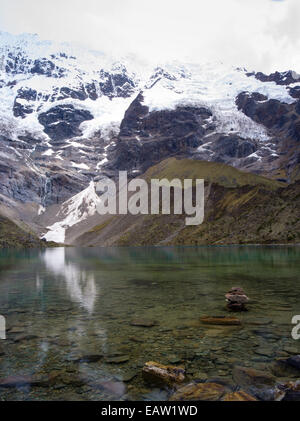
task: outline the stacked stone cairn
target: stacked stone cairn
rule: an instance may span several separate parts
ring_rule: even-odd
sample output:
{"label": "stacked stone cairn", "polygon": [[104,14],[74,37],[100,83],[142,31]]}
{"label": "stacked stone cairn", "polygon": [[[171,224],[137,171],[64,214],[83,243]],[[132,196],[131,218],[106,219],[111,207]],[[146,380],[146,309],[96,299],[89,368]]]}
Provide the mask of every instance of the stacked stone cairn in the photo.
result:
{"label": "stacked stone cairn", "polygon": [[233,287],[232,289],[225,294],[226,299],[227,303],[227,309],[231,311],[238,311],[236,312],[243,311],[247,311],[247,309],[245,305],[249,300],[249,299],[242,288],[238,287]]}

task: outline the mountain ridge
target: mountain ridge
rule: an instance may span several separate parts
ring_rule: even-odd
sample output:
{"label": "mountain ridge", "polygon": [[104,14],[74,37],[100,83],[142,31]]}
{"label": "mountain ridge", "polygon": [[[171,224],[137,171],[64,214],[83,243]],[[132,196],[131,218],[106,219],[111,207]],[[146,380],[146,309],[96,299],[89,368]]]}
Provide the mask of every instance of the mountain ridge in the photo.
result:
{"label": "mountain ridge", "polygon": [[[150,168],[171,157],[222,163],[249,173],[257,174],[289,184],[300,178],[300,76],[294,71],[278,72],[268,75],[218,63],[188,63],[142,64],[133,58],[117,60],[102,53],[89,51],[64,43],[60,44],[39,40],[38,36],[25,34],[18,36],[0,33],[0,173],[0,203],[10,207],[40,235],[44,235],[47,227],[60,222],[59,212],[62,205],[86,190],[91,183],[107,176],[115,180],[120,170],[127,170],[130,179],[143,174]],[[51,217],[50,225],[39,216],[51,207],[57,210],[56,221]],[[31,209],[25,212],[24,206]]]}

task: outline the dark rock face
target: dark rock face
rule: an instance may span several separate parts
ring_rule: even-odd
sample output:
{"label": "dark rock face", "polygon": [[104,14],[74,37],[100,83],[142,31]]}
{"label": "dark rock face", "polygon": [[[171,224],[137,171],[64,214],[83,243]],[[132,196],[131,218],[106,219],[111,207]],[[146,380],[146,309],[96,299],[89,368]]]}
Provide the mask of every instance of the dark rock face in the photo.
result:
{"label": "dark rock face", "polygon": [[148,107],[142,105],[143,99],[142,94],[139,94],[135,100],[131,104],[125,113],[124,118],[121,123],[120,128],[120,136],[130,136],[136,134],[140,132],[142,127],[142,120],[148,113]]}
{"label": "dark rock face", "polygon": [[84,121],[93,119],[93,117],[89,111],[80,109],[76,109],[73,105],[60,105],[55,107],[44,113],[41,113],[38,118],[40,123],[44,126],[44,131],[48,134],[50,138],[56,141],[59,141],[81,135],[81,131],[79,129],[79,125]]}
{"label": "dark rock face", "polygon": [[230,136],[224,136],[219,137],[214,146],[215,151],[216,151],[221,159],[224,155],[231,158],[243,158],[248,156],[256,151],[257,147],[253,141],[241,139],[239,136],[234,135]]}
{"label": "dark rock face", "polygon": [[284,104],[277,100],[273,99],[267,100],[262,94],[254,93],[243,92],[238,95],[236,100],[236,104],[238,107],[238,109],[243,111],[245,115],[246,115],[256,122],[262,124],[268,128],[271,128],[275,126],[279,127],[283,125],[286,121],[285,115],[289,112],[289,108],[288,104]]}
{"label": "dark rock face", "polygon": [[[288,181],[297,173],[299,165],[299,151],[298,153],[300,138],[300,100],[290,104],[279,102],[281,101],[266,98],[260,94],[256,93],[242,92],[236,97],[236,104],[239,110],[256,122],[262,124],[268,129],[268,133],[276,149],[276,154],[269,156],[268,162],[272,170],[272,161],[277,160],[276,165],[286,170],[287,178],[280,178],[284,181]],[[266,148],[260,149],[260,157],[265,152]],[[299,93],[298,90],[294,90],[294,96]]]}
{"label": "dark rock face", "polygon": [[174,110],[166,110],[149,112],[148,108],[142,104],[143,98],[142,94],[139,94],[137,98],[135,99],[126,112],[120,128],[120,136],[129,137],[138,135],[142,137],[149,138],[158,135],[158,134],[165,137],[174,137],[176,138],[188,136],[189,134],[196,133],[201,137],[205,131],[201,125],[205,124],[205,120],[212,116],[211,111],[202,107],[198,108],[194,107],[178,107]]}
{"label": "dark rock face", "polygon": [[31,60],[29,60],[24,56],[20,53],[19,53],[15,55],[10,52],[8,55],[6,63],[5,68],[6,73],[10,74],[14,74],[23,73],[31,62]]}
{"label": "dark rock face", "polygon": [[293,98],[300,99],[300,87],[298,86],[295,87],[287,89],[289,90],[289,93]]}
{"label": "dark rock face", "polygon": [[88,98],[88,96],[85,91],[83,86],[81,84],[81,87],[77,90],[66,87],[61,88],[60,90],[60,94],[57,100],[63,100],[61,99],[71,98],[75,99],[82,100],[82,101]]}
{"label": "dark rock face", "polygon": [[[222,162],[235,166],[250,165],[258,159],[254,157],[247,161],[247,157],[257,151],[259,146],[257,141],[249,139],[244,139],[236,134],[225,135],[214,133],[215,129],[214,117],[211,111],[204,107],[179,106],[172,110],[149,111],[148,107],[143,104],[143,95],[141,92],[127,109],[120,127],[120,133],[116,142],[116,147],[109,161],[104,170],[131,170],[143,172],[150,166],[167,157],[174,156],[188,157],[192,156],[196,159]],[[245,93],[245,98],[242,94],[238,99],[254,119],[257,105],[268,102],[266,96],[254,92],[253,97]],[[264,152],[266,156],[269,152]]]}
{"label": "dark rock face", "polygon": [[5,69],[6,73],[15,75],[20,74],[26,73],[30,73],[34,75],[44,75],[50,77],[61,78],[65,73],[65,69],[58,67],[50,60],[46,58],[32,60],[25,55],[20,52],[14,53],[10,52],[7,57],[5,65]]}
{"label": "dark rock face", "polygon": [[45,75],[50,77],[51,75],[52,77],[52,73],[55,68],[55,66],[53,62],[45,58],[41,60],[35,60],[31,69],[31,73],[34,74]]}
{"label": "dark rock face", "polygon": [[88,97],[92,100],[96,100],[98,98],[97,91],[95,83],[90,83],[86,85],[86,91],[88,95]]}
{"label": "dark rock face", "polygon": [[109,73],[102,70],[100,71],[100,75],[103,80],[99,85],[102,93],[106,96],[111,97],[109,98],[116,97],[130,97],[134,91],[134,83],[129,77],[123,68],[123,72],[117,73]]}
{"label": "dark rock face", "polygon": [[148,116],[150,117],[144,119],[141,130],[148,131],[153,134],[161,132],[166,136],[172,136],[176,138],[189,136],[191,134],[198,134],[200,138],[204,135],[205,131],[201,125],[204,124],[204,120],[210,117],[211,115],[210,111],[203,108],[179,107],[175,110],[168,111],[168,110],[153,112]]}
{"label": "dark rock face", "polygon": [[[55,87],[51,94],[44,94],[28,88],[19,89],[18,93],[15,99],[13,108],[14,116],[25,118],[27,114],[31,114],[36,107],[35,102],[40,101],[46,102],[49,101],[53,102],[63,100],[70,98],[77,100],[84,101],[89,98],[94,101],[100,96],[104,95],[111,99],[115,97],[128,97],[133,94],[135,87],[135,83],[127,73],[126,69],[122,69],[119,73],[111,73],[99,70],[99,79],[86,84],[81,84],[73,88],[66,86],[61,88]],[[49,77],[59,78],[64,76],[65,70],[56,66],[51,60],[44,59],[36,60],[32,62],[23,58],[24,63],[21,68],[17,58],[13,57],[6,62],[8,63],[6,71],[12,74],[26,73],[28,72],[34,75],[43,75]],[[5,81],[0,81],[0,88],[5,85]],[[12,87],[16,83],[9,82]],[[24,104],[23,99],[29,102]]]}
{"label": "dark rock face", "polygon": [[262,124],[269,129],[272,129],[273,133],[282,137],[289,138],[296,141],[300,141],[300,101],[290,104],[283,103],[274,99],[266,100],[265,97],[257,93],[241,92],[236,99],[236,104],[239,110],[256,122]]}
{"label": "dark rock face", "polygon": [[150,140],[140,144],[139,141],[133,140],[128,140],[124,139],[119,141],[116,148],[114,158],[110,163],[109,167],[119,170],[139,170],[143,172],[153,164],[168,156],[181,155],[188,155],[191,148],[195,147],[197,140],[191,136],[189,139],[162,139]]}
{"label": "dark rock face", "polygon": [[274,82],[278,85],[289,85],[293,83],[298,82],[300,81],[300,75],[295,72],[290,70],[291,71],[281,72],[276,72],[269,75],[267,75],[261,72],[253,73],[247,73],[247,76],[255,76],[255,78],[263,82]]}
{"label": "dark rock face", "polygon": [[168,156],[183,154],[187,154],[193,149],[201,145],[201,140],[206,131],[204,127],[207,119],[212,116],[211,110],[201,107],[178,107],[174,110],[166,110],[149,112],[148,107],[143,105],[143,96],[141,92],[130,106],[126,112],[120,127],[120,132],[113,160],[111,164],[114,168],[125,170],[132,169],[146,170],[152,164]]}
{"label": "dark rock face", "polygon": [[27,114],[29,114],[33,112],[33,107],[29,104],[23,104],[22,101],[20,103],[19,100],[34,101],[36,100],[37,96],[37,91],[29,88],[23,88],[18,90],[18,94],[14,101],[13,112],[15,117],[20,117],[25,118]]}
{"label": "dark rock face", "polygon": [[[162,68],[162,67],[158,67],[154,69],[154,72],[152,76],[151,75],[151,80],[156,81],[159,79],[163,78],[169,80],[176,80],[175,76],[172,75]],[[181,76],[184,77],[183,73]]]}
{"label": "dark rock face", "polygon": [[292,137],[298,141],[300,141],[300,122],[299,120],[294,123],[292,123],[290,128],[290,132],[289,132],[291,136]]}

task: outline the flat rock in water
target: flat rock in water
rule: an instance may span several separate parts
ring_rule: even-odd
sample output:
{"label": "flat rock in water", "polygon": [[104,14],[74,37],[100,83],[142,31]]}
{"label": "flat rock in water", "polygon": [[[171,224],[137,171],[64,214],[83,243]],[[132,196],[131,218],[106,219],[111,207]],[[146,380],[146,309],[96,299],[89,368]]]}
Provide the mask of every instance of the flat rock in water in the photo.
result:
{"label": "flat rock in water", "polygon": [[0,380],[0,387],[8,388],[13,387],[17,387],[30,384],[32,379],[31,376],[9,376],[9,377],[1,379]]}
{"label": "flat rock in water", "polygon": [[143,343],[144,341],[143,339],[138,337],[132,337],[134,336],[130,337],[129,336],[129,340],[136,343]]}
{"label": "flat rock in water", "polygon": [[93,355],[85,355],[81,357],[76,360],[75,361],[75,362],[86,363],[90,363],[97,362],[104,357],[100,354],[95,354]]}
{"label": "flat rock in water", "polygon": [[167,366],[153,361],[145,362],[142,372],[144,379],[152,383],[164,383],[170,385],[183,382],[185,379],[185,371],[183,367],[179,367],[168,365]]}
{"label": "flat rock in water", "polygon": [[119,364],[123,363],[128,362],[130,358],[129,357],[128,355],[119,355],[121,356],[117,356],[107,357],[105,360],[106,362],[112,364]]}
{"label": "flat rock in water", "polygon": [[268,372],[257,370],[252,368],[239,366],[235,366],[232,375],[234,380],[238,385],[243,386],[252,386],[258,387],[262,385],[266,385],[270,386],[275,384],[276,378],[271,374],[266,373]]}
{"label": "flat rock in water", "polygon": [[237,392],[228,393],[224,396],[222,400],[225,401],[257,401],[257,399],[252,396],[244,391],[241,390]]}
{"label": "flat rock in water", "polygon": [[11,327],[13,328],[9,329],[9,333],[12,334],[24,334],[24,333],[26,329],[25,327]]}
{"label": "flat rock in water", "polygon": [[126,383],[131,381],[132,380],[136,377],[138,373],[136,371],[133,371],[125,373],[122,375],[122,381]]}
{"label": "flat rock in water", "polygon": [[272,323],[272,319],[265,318],[259,317],[255,318],[248,318],[247,320],[247,324],[250,325],[258,326],[263,325],[268,325]]}
{"label": "flat rock in water", "polygon": [[296,355],[299,354],[299,349],[295,347],[287,346],[285,347],[283,347],[283,351],[287,352],[288,354],[292,354]]}
{"label": "flat rock in water", "polygon": [[200,318],[200,319],[202,323],[213,325],[225,325],[229,326],[236,325],[241,325],[241,321],[237,318],[233,317],[219,316],[204,316]]}
{"label": "flat rock in water", "polygon": [[168,361],[168,363],[173,364],[177,364],[182,362],[182,358],[179,357],[175,355],[171,355],[167,357]]}
{"label": "flat rock in water", "polygon": [[223,385],[215,383],[191,383],[179,389],[171,396],[170,401],[216,401],[220,399],[223,395],[225,391],[225,387]]}
{"label": "flat rock in water", "polygon": [[142,319],[136,319],[132,321],[131,321],[130,325],[132,326],[143,327],[147,327],[147,328],[156,326],[159,324],[155,321]]}
{"label": "flat rock in water", "polygon": [[36,335],[25,335],[21,334],[23,335],[17,335],[14,340],[14,342],[18,342],[31,340],[38,339],[38,336]]}
{"label": "flat rock in water", "polygon": [[49,375],[49,383],[52,384],[62,384],[70,386],[77,387],[84,385],[86,382],[88,380],[80,377],[76,374],[72,373],[62,372],[58,370],[55,371],[51,372]]}
{"label": "flat rock in water", "polygon": [[4,378],[0,379],[0,387],[6,388],[10,388],[19,387],[27,385],[34,386],[48,386],[49,384],[49,378],[47,377],[41,376],[37,376],[33,375],[35,376],[11,376]]}
{"label": "flat rock in water", "polygon": [[267,348],[259,347],[260,348],[256,348],[254,351],[255,354],[268,357],[273,357],[274,355],[274,351],[271,350]]}

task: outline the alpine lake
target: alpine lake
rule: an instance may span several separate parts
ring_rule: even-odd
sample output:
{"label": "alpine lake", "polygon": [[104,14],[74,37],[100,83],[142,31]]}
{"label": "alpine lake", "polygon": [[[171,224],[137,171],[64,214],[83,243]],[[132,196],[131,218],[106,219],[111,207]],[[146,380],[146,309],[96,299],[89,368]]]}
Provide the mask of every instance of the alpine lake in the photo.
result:
{"label": "alpine lake", "polygon": [[[239,366],[268,373],[278,382],[295,381],[300,373],[277,362],[300,353],[300,341],[292,338],[292,317],[300,313],[300,246],[233,246],[227,247],[54,248],[39,250],[0,250],[0,314],[6,318],[6,339],[0,340],[0,400],[168,400],[174,391],[173,387],[148,383],[142,375],[144,364],[149,361],[185,368],[186,382],[216,382],[233,391],[245,388],[245,382],[234,377],[234,367]],[[231,313],[226,308],[225,293],[235,286],[242,287],[250,299],[245,312]],[[202,316],[238,317],[240,325],[222,325],[206,324],[201,321]],[[246,387],[260,399],[270,400],[273,386],[262,386],[257,394],[254,389],[258,385],[248,379]]]}

